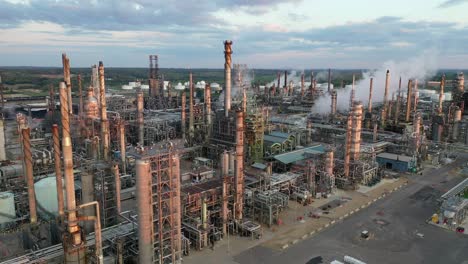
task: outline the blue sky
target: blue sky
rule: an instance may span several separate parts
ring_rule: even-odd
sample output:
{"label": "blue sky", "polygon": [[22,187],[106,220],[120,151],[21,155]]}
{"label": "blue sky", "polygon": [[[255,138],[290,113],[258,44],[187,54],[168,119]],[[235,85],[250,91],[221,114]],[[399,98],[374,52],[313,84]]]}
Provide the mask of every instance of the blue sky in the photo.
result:
{"label": "blue sky", "polygon": [[245,0],[69,0],[0,0],[0,66],[59,66],[61,62],[61,52],[66,52],[70,56],[72,67],[87,67],[102,59],[106,66],[123,67],[147,67],[149,54],[159,54],[160,67],[207,68],[223,68],[223,39],[233,39],[233,62],[247,64],[252,68],[374,68],[389,60],[401,61],[408,57],[413,57],[429,50],[436,56],[440,68],[468,69],[468,0]]}

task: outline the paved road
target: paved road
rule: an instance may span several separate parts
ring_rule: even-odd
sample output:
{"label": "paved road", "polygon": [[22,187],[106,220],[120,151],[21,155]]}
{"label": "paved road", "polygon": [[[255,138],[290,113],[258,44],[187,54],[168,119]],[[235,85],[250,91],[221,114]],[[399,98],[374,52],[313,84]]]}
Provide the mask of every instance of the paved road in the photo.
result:
{"label": "paved road", "polygon": [[[436,170],[429,171],[422,176],[412,176],[410,184],[367,208],[311,238],[305,240],[283,251],[276,251],[260,246],[255,247],[238,255],[234,258],[237,263],[267,263],[272,264],[315,263],[311,260],[319,256],[323,258],[323,263],[330,263],[333,259],[343,260],[344,255],[354,256],[368,263],[383,263],[396,264],[409,263],[414,264],[421,263],[468,264],[468,236],[455,233],[425,223],[436,207],[436,200],[444,192],[458,183],[462,179],[450,174],[451,170],[465,163],[468,159],[468,155],[464,154],[453,163]],[[362,230],[369,230],[373,236],[368,240],[360,240],[359,235]],[[423,239],[416,234],[424,234]]]}

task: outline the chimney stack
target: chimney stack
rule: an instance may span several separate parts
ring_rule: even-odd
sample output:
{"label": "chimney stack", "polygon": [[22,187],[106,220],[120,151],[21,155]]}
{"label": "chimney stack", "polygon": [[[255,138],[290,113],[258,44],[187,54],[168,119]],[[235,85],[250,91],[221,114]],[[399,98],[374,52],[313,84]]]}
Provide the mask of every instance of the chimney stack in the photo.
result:
{"label": "chimney stack", "polygon": [[189,140],[190,146],[192,146],[194,137],[194,99],[193,97],[194,91],[193,76],[191,72],[190,71],[189,78],[189,124]]}
{"label": "chimney stack", "polygon": [[143,91],[140,89],[138,89],[137,94],[137,115],[138,131],[139,135],[138,137],[140,146],[144,147],[144,117],[143,113],[144,105],[144,98]]}
{"label": "chimney stack", "polygon": [[353,107],[353,111],[352,112],[353,116],[352,125],[352,130],[351,151],[351,157],[354,161],[359,160],[360,154],[361,133],[362,121],[362,112],[363,107],[361,103],[357,102]]}
{"label": "chimney stack", "polygon": [[373,78],[370,78],[370,86],[369,91],[368,108],[368,112],[371,113],[372,113],[372,104],[373,88]]}
{"label": "chimney stack", "polygon": [[56,180],[57,195],[58,207],[58,211],[60,218],[64,217],[64,202],[63,187],[62,168],[61,155],[60,146],[59,129],[57,124],[53,124],[52,129],[54,149],[54,160]]}
{"label": "chimney stack", "polygon": [[284,72],[284,87],[286,90],[288,86],[287,79],[288,72],[286,69]]}
{"label": "chimney stack", "polygon": [[100,61],[98,70],[99,72],[100,95],[101,113],[101,138],[103,146],[103,156],[105,161],[109,160],[110,140],[109,129],[109,125],[107,117],[106,97],[105,90],[105,84],[104,67],[102,61]]}
{"label": "chimney stack", "polygon": [[399,83],[398,93],[397,96],[396,109],[394,117],[394,123],[397,124],[399,120],[400,111],[401,103],[401,90],[402,80],[400,76]]}
{"label": "chimney stack", "polygon": [[69,59],[65,53],[62,54],[62,58],[64,77],[64,81],[66,85],[67,89],[67,95],[68,101],[69,107],[68,105],[69,114],[71,115],[73,114],[72,103],[72,95],[71,88],[72,90],[71,84],[70,67],[70,63]]}
{"label": "chimney stack", "polygon": [[329,67],[328,72],[328,90],[329,94],[331,90],[331,77],[332,79],[331,74],[331,70]]}
{"label": "chimney stack", "polygon": [[412,80],[408,80],[407,98],[406,111],[405,123],[410,121],[411,107],[412,89]]}
{"label": "chimney stack", "polygon": [[301,97],[304,97],[305,93],[304,80],[304,73],[302,73],[301,78]]}
{"label": "chimney stack", "polygon": [[182,93],[181,104],[181,124],[182,138],[185,145],[186,139],[186,94],[185,89]]}
{"label": "chimney stack", "polygon": [[388,101],[388,94],[390,83],[390,73],[388,69],[386,73],[385,87],[384,96],[384,100],[383,100],[385,112],[387,113]]}
{"label": "chimney stack", "polygon": [[226,40],[224,43],[225,63],[224,67],[225,71],[225,98],[224,102],[225,108],[225,117],[228,117],[229,113],[231,109],[231,66],[232,62],[231,58],[232,52],[232,41]]}
{"label": "chimney stack", "polygon": [[33,165],[31,148],[30,133],[30,128],[29,127],[25,128],[22,128],[21,133],[22,133],[23,147],[23,152],[24,166],[27,186],[30,217],[30,221],[33,225],[37,223],[37,214],[36,201],[34,181],[33,172]]}
{"label": "chimney stack", "polygon": [[242,220],[243,216],[243,207],[244,185],[244,170],[243,172],[244,164],[244,111],[236,111],[236,149],[235,172],[235,179],[234,177],[235,185],[235,189],[236,191],[235,196],[234,215],[236,220]]}

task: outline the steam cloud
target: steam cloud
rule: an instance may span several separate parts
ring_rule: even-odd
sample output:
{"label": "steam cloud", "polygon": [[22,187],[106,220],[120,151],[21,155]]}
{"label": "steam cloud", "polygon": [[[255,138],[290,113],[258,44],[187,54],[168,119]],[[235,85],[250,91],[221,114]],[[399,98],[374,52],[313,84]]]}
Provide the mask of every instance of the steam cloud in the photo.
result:
{"label": "steam cloud", "polygon": [[[374,71],[370,71],[363,73],[363,78],[355,84],[355,101],[361,101],[366,107],[368,102],[370,78],[373,77],[373,92],[372,103],[383,102],[385,87],[385,81],[387,68],[390,72],[390,85],[388,95],[388,100],[391,100],[393,93],[397,94],[400,75],[402,79],[402,92],[406,92],[407,88],[408,79],[417,79],[419,84],[421,84],[436,73],[437,69],[437,57],[435,51],[426,51],[420,55],[401,62],[387,61],[378,69]],[[345,111],[349,109],[349,104],[351,89],[351,85],[347,85],[344,89],[337,89],[337,111]],[[331,99],[329,93],[317,99],[312,110],[312,114],[325,114],[330,113],[330,109]]]}

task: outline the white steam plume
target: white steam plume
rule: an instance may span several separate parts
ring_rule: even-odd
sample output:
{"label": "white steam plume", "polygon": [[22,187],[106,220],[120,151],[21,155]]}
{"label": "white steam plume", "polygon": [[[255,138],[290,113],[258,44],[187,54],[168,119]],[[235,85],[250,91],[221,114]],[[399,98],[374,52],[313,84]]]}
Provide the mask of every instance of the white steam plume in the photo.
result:
{"label": "white steam plume", "polygon": [[[390,70],[390,85],[388,95],[388,100],[391,100],[393,93],[397,94],[400,75],[402,79],[402,93],[407,92],[407,84],[409,79],[417,79],[419,83],[423,83],[428,78],[433,76],[437,70],[437,54],[433,51],[427,51],[418,56],[410,58],[404,61],[397,62],[391,61],[386,62],[378,69],[374,71],[370,71],[363,73],[363,78],[355,84],[355,101],[361,101],[366,109],[367,107],[369,92],[370,78],[373,77],[373,92],[372,103],[383,102],[385,86],[386,71]],[[351,85],[347,85],[344,89],[337,89],[337,111],[345,111],[349,109],[349,105]],[[316,100],[311,113],[325,114],[330,113],[330,109],[331,99],[329,93]]]}

